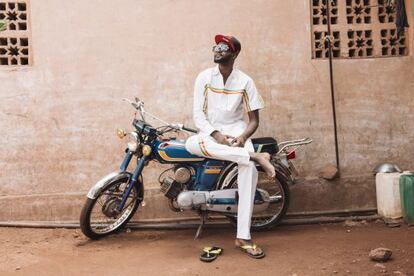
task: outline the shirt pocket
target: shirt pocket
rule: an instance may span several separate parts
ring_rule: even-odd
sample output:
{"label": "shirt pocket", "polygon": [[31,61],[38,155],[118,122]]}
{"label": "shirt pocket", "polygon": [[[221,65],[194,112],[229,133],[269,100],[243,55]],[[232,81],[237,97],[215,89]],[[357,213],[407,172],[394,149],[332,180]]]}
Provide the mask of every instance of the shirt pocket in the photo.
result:
{"label": "shirt pocket", "polygon": [[235,93],[233,94],[226,94],[227,102],[225,110],[228,111],[236,111],[238,107],[242,104],[243,96],[242,98],[242,93]]}

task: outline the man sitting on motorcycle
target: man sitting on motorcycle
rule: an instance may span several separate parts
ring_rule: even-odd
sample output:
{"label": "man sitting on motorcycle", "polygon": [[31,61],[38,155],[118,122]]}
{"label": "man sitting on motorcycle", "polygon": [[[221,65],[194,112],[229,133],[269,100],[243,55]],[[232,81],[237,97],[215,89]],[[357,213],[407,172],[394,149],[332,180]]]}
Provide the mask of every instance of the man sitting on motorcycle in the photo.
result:
{"label": "man sitting on motorcycle", "polygon": [[[186,141],[186,148],[190,153],[213,159],[228,160],[238,164],[238,191],[239,197],[237,223],[237,234],[235,245],[243,250],[250,256],[254,258],[261,258],[265,256],[264,252],[252,242],[250,232],[251,220],[258,175],[254,162],[260,164],[269,177],[274,178],[276,173],[270,161],[270,155],[266,153],[255,153],[252,142],[249,138],[256,130],[259,124],[259,110],[264,107],[263,101],[256,89],[254,82],[248,75],[233,67],[241,48],[240,42],[234,36],[215,35],[216,44],[213,48],[214,56],[214,62],[219,65],[202,71],[196,78],[194,92],[193,119],[200,133],[191,137]],[[246,123],[245,116],[246,111],[248,119]]]}

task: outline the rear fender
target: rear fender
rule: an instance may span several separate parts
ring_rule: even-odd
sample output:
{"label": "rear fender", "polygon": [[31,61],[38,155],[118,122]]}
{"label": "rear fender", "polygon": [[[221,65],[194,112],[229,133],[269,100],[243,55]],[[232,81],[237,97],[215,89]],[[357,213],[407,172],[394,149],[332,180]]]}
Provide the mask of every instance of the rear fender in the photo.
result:
{"label": "rear fender", "polygon": [[294,180],[295,181],[291,171],[290,171],[289,167],[285,166],[281,161],[276,159],[274,162],[272,162],[275,168],[276,173],[282,175],[285,179],[288,184],[294,184]]}
{"label": "rear fender", "polygon": [[[275,169],[276,174],[282,176],[284,179],[288,184],[294,184],[295,182],[295,180],[289,167],[285,165],[283,161],[279,159],[274,158],[270,160]],[[256,167],[258,171],[264,172],[263,168],[260,165],[256,164]]]}
{"label": "rear fender", "polygon": [[[132,176],[133,175],[129,172],[123,171],[119,171],[117,172],[113,172],[107,175],[94,184],[94,185],[89,191],[87,195],[88,198],[92,199],[96,199],[101,192],[103,190],[112,182],[126,177],[131,178]],[[138,181],[141,182],[142,184],[142,181]]]}

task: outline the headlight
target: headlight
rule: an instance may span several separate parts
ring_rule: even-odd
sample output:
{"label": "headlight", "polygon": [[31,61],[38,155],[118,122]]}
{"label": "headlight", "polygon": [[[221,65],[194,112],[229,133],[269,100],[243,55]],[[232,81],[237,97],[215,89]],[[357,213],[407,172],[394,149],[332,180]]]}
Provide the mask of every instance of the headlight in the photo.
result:
{"label": "headlight", "polygon": [[128,138],[129,141],[127,145],[129,151],[134,152],[136,152],[140,144],[140,140],[138,134],[135,132],[134,131],[124,134],[126,135],[130,138]]}
{"label": "headlight", "polygon": [[137,150],[138,146],[138,142],[136,141],[131,141],[129,142],[128,142],[127,146],[129,151],[134,152]]}

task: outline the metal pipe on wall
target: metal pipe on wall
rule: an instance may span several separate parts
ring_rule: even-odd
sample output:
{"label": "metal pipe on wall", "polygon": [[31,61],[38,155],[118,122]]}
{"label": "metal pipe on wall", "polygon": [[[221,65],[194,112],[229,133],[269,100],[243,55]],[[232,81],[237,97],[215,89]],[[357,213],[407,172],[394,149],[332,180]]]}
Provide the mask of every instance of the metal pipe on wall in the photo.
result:
{"label": "metal pipe on wall", "polygon": [[334,128],[335,148],[336,162],[336,166],[338,170],[338,174],[340,172],[339,153],[338,147],[337,126],[336,109],[336,105],[335,98],[333,69],[332,56],[332,45],[331,32],[330,11],[330,1],[332,0],[326,0],[327,6],[327,25],[328,31],[327,29],[328,34],[326,38],[328,45],[329,68],[330,79],[331,99],[332,104],[333,120]]}

